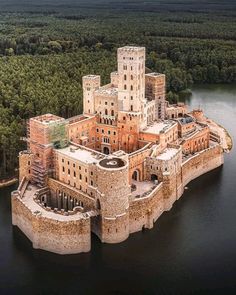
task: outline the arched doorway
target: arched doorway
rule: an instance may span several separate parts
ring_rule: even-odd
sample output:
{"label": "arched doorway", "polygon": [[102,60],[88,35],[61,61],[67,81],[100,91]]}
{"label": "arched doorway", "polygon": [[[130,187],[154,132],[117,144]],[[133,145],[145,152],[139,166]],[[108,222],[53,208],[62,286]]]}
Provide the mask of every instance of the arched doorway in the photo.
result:
{"label": "arched doorway", "polygon": [[138,170],[135,170],[132,175],[132,179],[136,181],[140,181],[140,174]]}
{"label": "arched doorway", "polygon": [[151,174],[151,181],[155,182],[159,180],[158,179],[157,175],[153,174]]}
{"label": "arched doorway", "polygon": [[110,151],[108,147],[104,147],[103,149],[103,153],[107,155],[111,154],[110,153]]}

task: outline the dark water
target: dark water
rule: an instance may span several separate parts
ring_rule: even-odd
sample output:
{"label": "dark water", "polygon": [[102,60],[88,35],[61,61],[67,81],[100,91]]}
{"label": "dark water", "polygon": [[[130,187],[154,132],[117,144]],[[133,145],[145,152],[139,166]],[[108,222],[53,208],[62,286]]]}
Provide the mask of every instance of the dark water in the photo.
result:
{"label": "dark water", "polygon": [[[63,257],[42,251],[32,249],[30,243],[17,229],[13,229],[11,225],[10,200],[10,192],[13,188],[5,189],[0,191],[0,294],[166,294],[236,294],[236,157],[235,149],[231,154],[226,156],[224,167],[216,170],[192,182],[182,199],[178,201],[170,212],[163,214],[156,224],[154,229],[132,235],[126,242],[116,245],[104,245],[93,235],[91,253]],[[192,98],[188,101],[191,106],[200,106],[205,109],[206,113],[226,127],[236,139],[236,87],[228,86],[215,86],[195,89]]]}

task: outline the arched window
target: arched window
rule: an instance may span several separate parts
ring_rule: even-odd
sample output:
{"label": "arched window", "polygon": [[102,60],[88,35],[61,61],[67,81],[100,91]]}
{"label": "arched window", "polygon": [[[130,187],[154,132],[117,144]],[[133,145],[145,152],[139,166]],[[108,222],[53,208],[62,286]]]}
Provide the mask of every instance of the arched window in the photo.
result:
{"label": "arched window", "polygon": [[125,73],[124,78],[125,82],[127,79],[127,75]]}
{"label": "arched window", "polygon": [[131,111],[133,111],[133,105],[131,105]]}
{"label": "arched window", "polygon": [[127,89],[127,85],[125,83],[124,88],[125,91]]}
{"label": "arched window", "polygon": [[131,75],[131,80],[133,80],[133,75]]}
{"label": "arched window", "polygon": [[111,110],[111,116],[114,116],[114,110]]}
{"label": "arched window", "polygon": [[108,115],[108,111],[109,110],[105,109],[105,115]]}
{"label": "arched window", "polygon": [[131,85],[131,91],[133,91],[133,85]]}

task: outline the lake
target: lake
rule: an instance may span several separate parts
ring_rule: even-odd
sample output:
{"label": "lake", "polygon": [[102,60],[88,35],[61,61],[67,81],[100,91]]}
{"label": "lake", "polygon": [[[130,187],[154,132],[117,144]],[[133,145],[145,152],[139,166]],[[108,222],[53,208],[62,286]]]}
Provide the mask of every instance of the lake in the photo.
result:
{"label": "lake", "polygon": [[[14,187],[0,190],[0,294],[126,294],[228,294],[236,294],[236,153],[234,149],[230,154],[225,155],[225,165],[201,177],[190,183],[182,198],[176,203],[170,212],[165,212],[156,223],[154,229],[134,234],[126,241],[120,244],[113,245],[101,244],[97,237],[92,236],[92,248],[91,253],[68,256],[61,256],[38,250],[32,249],[31,244],[17,228],[12,228],[11,223],[10,194]],[[193,94],[187,101],[191,108],[200,107],[205,110],[206,114],[227,128],[235,142],[236,136],[236,86],[198,86],[193,89]]]}

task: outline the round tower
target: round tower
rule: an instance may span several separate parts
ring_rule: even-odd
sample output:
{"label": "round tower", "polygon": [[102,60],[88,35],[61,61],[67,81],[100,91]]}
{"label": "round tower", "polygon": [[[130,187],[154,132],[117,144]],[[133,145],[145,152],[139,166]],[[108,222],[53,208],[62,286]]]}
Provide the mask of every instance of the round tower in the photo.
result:
{"label": "round tower", "polygon": [[97,186],[99,192],[97,198],[97,208],[100,212],[100,224],[99,229],[97,233],[100,238],[102,242],[113,243],[121,242],[128,238],[129,234],[129,198],[131,191],[128,179],[128,163],[122,159],[114,157],[110,157],[102,160],[97,164]]}

